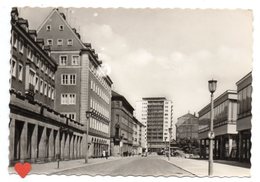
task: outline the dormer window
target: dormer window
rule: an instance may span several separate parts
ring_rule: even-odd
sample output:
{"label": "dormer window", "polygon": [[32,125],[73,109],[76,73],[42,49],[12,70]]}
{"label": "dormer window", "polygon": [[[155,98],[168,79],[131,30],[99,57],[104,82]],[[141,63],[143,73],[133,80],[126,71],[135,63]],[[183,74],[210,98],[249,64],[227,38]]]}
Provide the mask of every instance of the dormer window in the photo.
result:
{"label": "dormer window", "polygon": [[59,30],[62,31],[64,30],[64,26],[63,25],[59,25]]}
{"label": "dormer window", "polygon": [[62,39],[58,39],[57,42],[58,47],[59,46],[63,45],[63,40]]}
{"label": "dormer window", "polygon": [[51,31],[51,25],[47,25],[46,28],[47,31]]}
{"label": "dormer window", "polygon": [[53,39],[47,39],[47,45],[53,45]]}
{"label": "dormer window", "polygon": [[67,45],[72,46],[73,44],[73,40],[71,39],[67,39]]}

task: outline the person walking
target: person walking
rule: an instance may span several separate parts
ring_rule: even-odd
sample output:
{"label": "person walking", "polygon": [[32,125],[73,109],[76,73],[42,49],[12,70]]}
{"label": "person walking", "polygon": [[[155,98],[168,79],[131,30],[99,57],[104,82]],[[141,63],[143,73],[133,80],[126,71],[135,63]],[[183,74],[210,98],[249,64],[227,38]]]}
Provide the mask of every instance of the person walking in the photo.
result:
{"label": "person walking", "polygon": [[105,151],[105,156],[107,160],[108,158],[108,151]]}
{"label": "person walking", "polygon": [[106,155],[106,151],[104,149],[102,153],[102,159],[104,157],[105,159]]}

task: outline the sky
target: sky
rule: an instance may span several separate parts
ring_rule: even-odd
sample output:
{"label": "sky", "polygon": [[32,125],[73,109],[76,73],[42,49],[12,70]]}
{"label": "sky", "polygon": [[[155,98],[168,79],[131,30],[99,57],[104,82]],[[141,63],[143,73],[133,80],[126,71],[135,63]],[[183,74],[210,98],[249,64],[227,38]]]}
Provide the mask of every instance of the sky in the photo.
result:
{"label": "sky", "polygon": [[[76,28],[81,35],[83,41],[91,44],[98,54],[103,63],[109,67],[111,71],[109,75],[114,83],[113,89],[124,96],[135,108],[135,102],[140,100],[144,97],[161,96],[173,101],[173,114],[174,122],[177,122],[177,118],[189,112],[196,113],[210,102],[210,94],[208,90],[208,80],[215,78],[218,82],[217,89],[215,93],[215,97],[219,96],[225,91],[229,89],[236,89],[236,82],[252,70],[252,12],[248,10],[216,10],[210,9],[206,10],[194,9],[128,9],[120,8],[116,9],[88,8],[80,8],[82,9],[70,8],[64,9],[60,8],[60,11],[64,12],[70,25]],[[37,29],[42,21],[43,21],[53,8],[19,8],[20,16],[29,20],[29,25],[31,29]]]}

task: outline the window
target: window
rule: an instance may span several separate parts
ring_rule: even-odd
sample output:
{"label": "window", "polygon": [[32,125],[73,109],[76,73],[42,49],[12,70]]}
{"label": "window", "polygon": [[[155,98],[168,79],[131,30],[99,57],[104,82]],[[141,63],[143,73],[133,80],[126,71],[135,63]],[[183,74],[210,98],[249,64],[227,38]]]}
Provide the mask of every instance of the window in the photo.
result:
{"label": "window", "polygon": [[19,62],[18,69],[18,78],[21,82],[23,78],[23,65],[20,63]]}
{"label": "window", "polygon": [[44,80],[40,79],[40,93],[43,94],[43,81]]}
{"label": "window", "polygon": [[24,50],[24,45],[23,40],[20,40],[19,43],[19,52],[23,54]]}
{"label": "window", "polygon": [[36,74],[35,79],[35,90],[38,91],[39,89],[39,78]]}
{"label": "window", "polygon": [[79,57],[80,56],[74,55],[73,54],[72,59],[71,65],[79,65]]}
{"label": "window", "polygon": [[27,51],[28,49],[27,54],[27,58],[32,61],[33,61],[33,53],[30,47],[28,47]]}
{"label": "window", "polygon": [[61,55],[59,58],[60,65],[66,65],[67,63],[67,57],[68,59],[67,55]]}
{"label": "window", "polygon": [[18,44],[18,40],[17,35],[16,33],[13,33],[12,39],[12,43],[13,47],[17,48]]}
{"label": "window", "polygon": [[76,103],[76,94],[72,93],[65,93],[61,94],[61,104],[66,105],[75,105]]}
{"label": "window", "polygon": [[51,31],[51,25],[47,25],[46,28],[47,31]]}
{"label": "window", "polygon": [[53,45],[53,39],[47,39],[47,45]]}
{"label": "window", "polygon": [[72,46],[73,44],[73,40],[71,39],[67,39],[67,45]]}
{"label": "window", "polygon": [[76,113],[61,113],[63,114],[67,117],[73,120],[76,120]]}
{"label": "window", "polygon": [[12,57],[11,64],[11,75],[14,77],[16,77],[16,60],[13,58]]}
{"label": "window", "polygon": [[62,74],[61,77],[61,84],[64,85],[76,85],[76,74]]}
{"label": "window", "polygon": [[35,71],[32,69],[30,69],[29,72],[29,84],[33,85],[34,87],[35,85]]}
{"label": "window", "polygon": [[40,67],[40,60],[39,56],[36,56],[36,66],[39,67]]}
{"label": "window", "polygon": [[62,74],[61,77],[61,85],[67,85],[68,83],[68,75],[66,74]]}
{"label": "window", "polygon": [[47,96],[47,84],[48,83],[44,82],[44,95]]}
{"label": "window", "polygon": [[55,91],[53,87],[52,88],[52,94],[51,97],[53,101],[55,97]]}
{"label": "window", "polygon": [[63,40],[61,39],[57,39],[57,45],[59,46],[63,45]]}
{"label": "window", "polygon": [[52,92],[51,87],[49,84],[48,89],[48,97],[51,98],[51,90]]}
{"label": "window", "polygon": [[59,25],[59,30],[62,31],[64,30],[64,26],[63,25]]}

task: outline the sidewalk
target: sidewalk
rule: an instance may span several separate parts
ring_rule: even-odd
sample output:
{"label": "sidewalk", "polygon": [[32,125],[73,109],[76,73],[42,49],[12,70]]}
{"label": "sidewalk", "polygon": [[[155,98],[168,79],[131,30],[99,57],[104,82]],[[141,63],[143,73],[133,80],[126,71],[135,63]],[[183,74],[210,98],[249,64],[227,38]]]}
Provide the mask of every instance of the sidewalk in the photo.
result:
{"label": "sidewalk", "polygon": [[[73,160],[64,161],[60,161],[59,166],[59,170],[57,167],[57,162],[52,162],[36,164],[31,164],[32,168],[29,174],[44,174],[49,175],[53,173],[59,172],[65,170],[74,168],[86,166],[100,163],[104,163],[110,161],[118,160],[122,158],[120,157],[109,157],[108,159],[104,158],[93,158],[89,159],[87,164],[85,164],[85,159]],[[12,174],[16,173],[14,169],[14,167],[9,167],[9,173]]]}
{"label": "sidewalk", "polygon": [[[224,177],[250,177],[250,170],[249,165],[242,163],[241,163],[234,161],[227,161],[229,162],[223,161],[214,161],[213,168],[213,176]],[[171,156],[170,161],[168,161],[168,158],[164,157],[163,159],[183,169],[197,176],[203,177],[204,176],[208,176],[208,162],[207,160],[189,159],[176,157],[172,157]]]}

